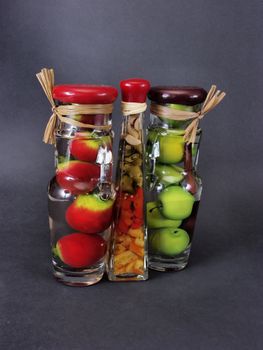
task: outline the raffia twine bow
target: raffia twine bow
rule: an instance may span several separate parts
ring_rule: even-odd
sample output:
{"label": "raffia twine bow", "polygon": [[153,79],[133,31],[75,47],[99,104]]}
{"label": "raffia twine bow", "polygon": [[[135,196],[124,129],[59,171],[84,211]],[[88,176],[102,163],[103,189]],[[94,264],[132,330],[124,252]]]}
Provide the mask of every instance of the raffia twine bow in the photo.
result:
{"label": "raffia twine bow", "polygon": [[122,101],[121,104],[121,105],[122,114],[125,116],[142,113],[147,109],[147,104],[145,103],[127,102]]}
{"label": "raffia twine bow", "polygon": [[183,121],[192,120],[185,130],[184,137],[185,141],[189,144],[195,142],[196,135],[198,127],[200,121],[204,116],[206,114],[216,107],[223,99],[227,93],[221,91],[217,89],[216,85],[212,85],[202,106],[200,111],[196,112],[182,111],[178,110],[165,106],[154,103],[151,103],[150,110],[152,114],[169,119],[179,121]]}
{"label": "raffia twine bow", "polygon": [[72,116],[82,114],[111,114],[113,110],[113,104],[92,104],[70,105],[66,105],[56,106],[53,98],[54,76],[54,70],[52,69],[43,68],[40,72],[36,74],[37,78],[42,86],[43,90],[49,101],[51,105],[52,114],[48,122],[44,133],[43,140],[45,143],[54,144],[55,142],[55,129],[58,118],[62,122],[78,127],[82,128],[91,129],[110,130],[112,126],[108,125],[95,125],[91,124],[83,123],[71,118],[65,117],[63,116]]}

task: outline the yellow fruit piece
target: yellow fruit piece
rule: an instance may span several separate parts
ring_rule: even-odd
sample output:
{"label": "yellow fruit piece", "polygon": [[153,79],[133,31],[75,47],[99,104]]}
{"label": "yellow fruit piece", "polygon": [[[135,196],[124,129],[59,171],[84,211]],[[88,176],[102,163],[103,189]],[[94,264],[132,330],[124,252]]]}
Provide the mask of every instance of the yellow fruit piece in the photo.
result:
{"label": "yellow fruit piece", "polygon": [[122,233],[121,235],[116,232],[115,233],[115,238],[117,243],[122,243],[125,239],[125,237]]}
{"label": "yellow fruit piece", "polygon": [[126,267],[124,266],[114,266],[114,272],[117,276],[118,275],[126,273]]}
{"label": "yellow fruit piece", "polygon": [[142,149],[143,151],[142,146],[140,143],[139,145],[135,145],[133,146],[135,150],[139,152],[141,155],[142,153]]}
{"label": "yellow fruit piece", "polygon": [[136,238],[143,239],[144,234],[143,233],[142,229],[140,228],[136,229],[129,229],[128,234],[132,237]]}
{"label": "yellow fruit piece", "polygon": [[125,235],[125,237],[122,243],[124,247],[125,246],[127,248],[128,248],[131,242],[131,237],[127,235]]}
{"label": "yellow fruit piece", "polygon": [[121,180],[121,182],[120,187],[123,192],[127,192],[132,193],[133,191],[133,179],[126,175],[124,175]]}
{"label": "yellow fruit piece", "polygon": [[139,138],[139,134],[137,130],[135,130],[132,126],[128,124],[128,128],[127,126],[128,132],[129,134],[138,139]]}
{"label": "yellow fruit piece", "polygon": [[127,273],[133,273],[135,261],[132,262],[127,265],[126,264],[125,271]]}
{"label": "yellow fruit piece", "polygon": [[134,127],[137,131],[141,129],[142,129],[142,128],[139,118],[137,118],[134,123]]}
{"label": "yellow fruit piece", "polygon": [[141,140],[140,140],[129,134],[125,136],[125,139],[127,143],[133,146],[137,146],[141,144]]}
{"label": "yellow fruit piece", "polygon": [[114,257],[114,264],[118,264],[123,266],[137,259],[137,255],[130,251],[126,251],[124,252],[119,254]]}
{"label": "yellow fruit piece", "polygon": [[114,255],[117,255],[125,251],[126,251],[125,245],[124,247],[122,244],[116,244],[115,247],[114,251]]}
{"label": "yellow fruit piece", "polygon": [[127,173],[130,171],[130,170],[132,166],[133,165],[129,163],[125,163],[124,165],[123,163],[122,170]]}
{"label": "yellow fruit piece", "polygon": [[135,243],[135,241],[134,239],[131,243],[129,248],[130,250],[131,251],[141,257],[145,256],[144,255],[144,248],[139,246]]}
{"label": "yellow fruit piece", "polygon": [[137,273],[143,273],[144,271],[144,263],[143,259],[137,259],[134,265],[134,272]]}
{"label": "yellow fruit piece", "polygon": [[132,164],[132,165],[137,166],[141,166],[142,164],[142,159],[137,159],[133,161]]}
{"label": "yellow fruit piece", "polygon": [[125,268],[125,272],[128,273],[132,273],[139,274],[144,272],[144,263],[143,259],[139,258],[134,261],[128,264]]}
{"label": "yellow fruit piece", "polygon": [[142,176],[142,171],[140,167],[138,166],[132,166],[129,171],[129,173],[131,177],[136,179],[137,178]]}
{"label": "yellow fruit piece", "polygon": [[141,247],[144,247],[144,240],[140,238],[136,238],[135,240],[135,244]]}

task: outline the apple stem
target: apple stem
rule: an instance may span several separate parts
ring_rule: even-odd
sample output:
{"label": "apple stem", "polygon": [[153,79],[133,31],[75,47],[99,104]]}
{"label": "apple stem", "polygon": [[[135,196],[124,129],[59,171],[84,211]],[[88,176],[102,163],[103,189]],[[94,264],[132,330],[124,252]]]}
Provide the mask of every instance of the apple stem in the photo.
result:
{"label": "apple stem", "polygon": [[150,213],[154,212],[152,211],[156,209],[160,209],[163,207],[160,205],[155,207],[154,207],[149,210]]}

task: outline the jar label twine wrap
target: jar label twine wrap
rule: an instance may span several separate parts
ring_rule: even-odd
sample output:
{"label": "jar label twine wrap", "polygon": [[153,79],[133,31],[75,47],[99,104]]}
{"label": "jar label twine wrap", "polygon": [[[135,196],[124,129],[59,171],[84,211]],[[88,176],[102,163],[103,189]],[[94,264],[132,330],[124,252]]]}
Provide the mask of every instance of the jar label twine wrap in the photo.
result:
{"label": "jar label twine wrap", "polygon": [[126,102],[122,101],[121,104],[121,105],[122,114],[125,116],[142,113],[147,109],[147,104],[145,103],[130,102]]}
{"label": "jar label twine wrap", "polygon": [[197,131],[200,120],[204,117],[205,113],[206,114],[212,110],[222,101],[226,94],[227,93],[221,91],[217,89],[216,85],[212,85],[202,106],[200,111],[196,112],[183,111],[174,109],[167,106],[160,105],[152,102],[151,105],[150,110],[152,114],[169,119],[179,121],[185,121],[192,120],[185,130],[184,138],[187,144],[194,143],[195,141]]}
{"label": "jar label twine wrap", "polygon": [[113,110],[113,104],[88,104],[64,105],[56,106],[55,102],[53,98],[54,76],[54,70],[52,69],[43,68],[40,72],[36,74],[37,78],[42,86],[43,90],[49,101],[51,105],[52,114],[48,122],[44,134],[43,139],[44,143],[55,144],[55,129],[57,121],[57,117],[61,122],[82,128],[91,129],[110,130],[112,126],[108,125],[96,125],[84,123],[78,121],[64,116],[72,116],[80,114],[88,115],[99,114],[111,114]]}

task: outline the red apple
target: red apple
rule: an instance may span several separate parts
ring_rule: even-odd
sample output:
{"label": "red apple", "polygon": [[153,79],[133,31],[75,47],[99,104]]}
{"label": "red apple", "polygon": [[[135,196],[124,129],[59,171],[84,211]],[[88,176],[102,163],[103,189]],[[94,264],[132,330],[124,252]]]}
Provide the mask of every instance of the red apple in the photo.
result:
{"label": "red apple", "polygon": [[66,220],[69,226],[75,230],[91,234],[96,233],[102,232],[110,226],[112,220],[113,206],[114,202],[112,199],[104,200],[100,198],[97,194],[88,194],[84,195],[79,195],[68,208],[66,212]]}
{"label": "red apple", "polygon": [[88,163],[79,161],[70,161],[63,163],[59,164],[56,175],[56,180],[60,187],[71,192],[73,194],[81,194],[93,191],[97,184],[99,180],[100,176],[100,166],[95,164]]}
{"label": "red apple", "polygon": [[97,157],[99,149],[101,142],[99,139],[73,139],[70,144],[70,152],[75,158],[80,160],[83,161],[92,162],[96,162]]}
{"label": "red apple", "polygon": [[111,140],[110,136],[103,136],[100,138],[92,138],[92,136],[89,138],[84,138],[82,137],[73,139],[70,144],[70,153],[77,159],[83,161],[92,162],[96,162],[100,146],[101,147],[107,148],[111,150]]}
{"label": "red apple", "polygon": [[54,252],[63,262],[71,267],[76,268],[81,268],[88,267],[94,264],[100,260],[105,255],[106,249],[106,243],[104,239],[98,235],[89,235],[81,233],[73,233],[63,237],[59,239],[54,250]]}

